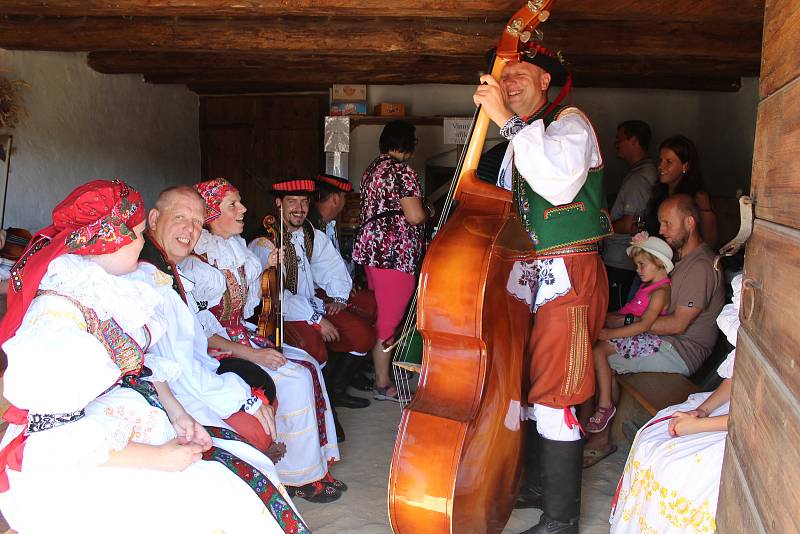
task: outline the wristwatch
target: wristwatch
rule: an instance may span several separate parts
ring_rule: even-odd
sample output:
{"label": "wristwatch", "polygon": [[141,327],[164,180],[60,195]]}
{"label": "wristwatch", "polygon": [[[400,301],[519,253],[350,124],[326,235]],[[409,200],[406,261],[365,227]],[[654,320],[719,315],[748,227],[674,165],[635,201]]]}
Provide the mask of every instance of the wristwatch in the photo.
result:
{"label": "wristwatch", "polygon": [[626,314],[624,320],[624,324],[625,326],[629,325],[633,323],[635,318],[634,315],[629,313],[630,314]]}

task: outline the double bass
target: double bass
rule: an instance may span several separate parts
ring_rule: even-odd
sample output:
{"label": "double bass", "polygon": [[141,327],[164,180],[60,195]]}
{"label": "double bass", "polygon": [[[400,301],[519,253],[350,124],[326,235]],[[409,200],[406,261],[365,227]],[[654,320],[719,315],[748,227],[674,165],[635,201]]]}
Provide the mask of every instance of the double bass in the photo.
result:
{"label": "double bass", "polygon": [[[403,411],[391,463],[388,504],[391,527],[396,534],[501,532],[511,513],[519,486],[523,439],[521,424],[524,403],[525,349],[532,325],[529,306],[505,291],[514,262],[534,260],[533,248],[513,205],[511,192],[479,180],[476,173],[490,119],[478,109],[469,141],[453,183],[452,206],[442,211],[447,219],[430,245],[422,265],[417,297],[417,329],[422,339],[422,362],[417,393]],[[498,80],[506,63],[520,61],[519,42],[526,42],[548,16],[553,0],[531,0],[512,17],[498,43],[491,74]]]}

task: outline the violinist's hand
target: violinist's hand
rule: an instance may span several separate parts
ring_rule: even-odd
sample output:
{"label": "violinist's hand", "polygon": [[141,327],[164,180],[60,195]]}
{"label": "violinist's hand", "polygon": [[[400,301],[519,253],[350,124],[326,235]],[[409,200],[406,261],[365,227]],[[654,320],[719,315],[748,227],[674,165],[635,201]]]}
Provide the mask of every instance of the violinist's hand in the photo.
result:
{"label": "violinist's hand", "polygon": [[267,267],[271,268],[283,263],[283,258],[284,254],[283,251],[283,247],[279,247],[281,248],[276,248],[272,250],[268,258]]}
{"label": "violinist's hand", "polygon": [[323,341],[328,342],[336,341],[340,338],[338,330],[328,319],[322,318],[319,323],[320,329],[320,333],[322,337]]}
{"label": "violinist's hand", "polygon": [[331,300],[331,301],[325,303],[325,311],[326,315],[335,315],[339,312],[343,310],[347,307],[347,303],[343,303]]}
{"label": "violinist's hand", "polygon": [[481,105],[489,118],[500,127],[504,126],[507,121],[514,115],[513,111],[509,108],[506,98],[506,93],[495,78],[491,74],[487,74],[480,77],[481,84],[477,88],[473,96],[473,100],[476,105]]}

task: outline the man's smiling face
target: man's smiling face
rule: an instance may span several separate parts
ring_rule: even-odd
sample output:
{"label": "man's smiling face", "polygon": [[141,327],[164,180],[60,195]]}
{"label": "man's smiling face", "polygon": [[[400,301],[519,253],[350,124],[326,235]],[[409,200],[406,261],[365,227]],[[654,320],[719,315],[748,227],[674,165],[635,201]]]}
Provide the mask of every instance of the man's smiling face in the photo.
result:
{"label": "man's smiling face", "polygon": [[546,92],[551,80],[550,74],[539,67],[526,62],[519,62],[505,67],[501,79],[501,86],[504,90],[507,101],[512,111],[521,117],[529,116],[539,109],[546,101]]}

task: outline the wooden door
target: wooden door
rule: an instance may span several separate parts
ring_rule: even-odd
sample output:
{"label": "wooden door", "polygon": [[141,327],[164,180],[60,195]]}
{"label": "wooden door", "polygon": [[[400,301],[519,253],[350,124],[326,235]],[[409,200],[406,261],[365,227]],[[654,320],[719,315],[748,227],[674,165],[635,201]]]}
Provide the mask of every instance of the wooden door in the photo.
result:
{"label": "wooden door", "polygon": [[718,531],[722,533],[781,533],[800,532],[800,412],[800,330],[798,323],[800,287],[800,57],[797,44],[800,39],[800,11],[796,0],[767,0],[766,9],[759,105],[753,167],[752,192],[756,202],[756,221],[753,235],[748,244],[745,262],[745,287],[743,291],[729,428],[717,516]]}
{"label": "wooden door", "polygon": [[273,182],[279,179],[295,177],[312,177],[324,170],[323,133],[323,119],[327,111],[327,96],[313,95],[282,95],[206,97],[201,98],[201,139],[203,179],[226,177],[239,189],[248,211],[245,216],[245,237],[251,237],[259,232],[264,215],[275,212],[274,200],[269,191]]}

